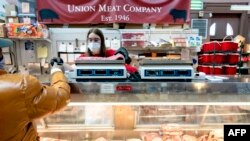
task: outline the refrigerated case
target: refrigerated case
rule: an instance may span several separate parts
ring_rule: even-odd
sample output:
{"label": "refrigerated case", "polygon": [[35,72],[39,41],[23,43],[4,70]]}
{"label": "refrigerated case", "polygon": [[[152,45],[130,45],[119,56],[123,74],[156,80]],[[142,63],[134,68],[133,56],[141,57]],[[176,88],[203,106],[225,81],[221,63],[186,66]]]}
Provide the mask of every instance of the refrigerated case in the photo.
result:
{"label": "refrigerated case", "polygon": [[205,82],[201,81],[185,82],[87,82],[71,83],[72,92],[71,97],[71,103],[62,111],[38,121],[38,129],[40,137],[47,137],[70,140],[94,140],[100,137],[104,137],[108,140],[125,140],[132,139],[149,140],[150,137],[164,138],[163,126],[176,126],[182,130],[182,138],[188,135],[199,139],[203,138],[208,140],[208,138],[218,140],[223,140],[223,126],[226,124],[238,124],[242,125],[250,123],[250,83],[249,85],[250,77],[235,76],[220,82]]}

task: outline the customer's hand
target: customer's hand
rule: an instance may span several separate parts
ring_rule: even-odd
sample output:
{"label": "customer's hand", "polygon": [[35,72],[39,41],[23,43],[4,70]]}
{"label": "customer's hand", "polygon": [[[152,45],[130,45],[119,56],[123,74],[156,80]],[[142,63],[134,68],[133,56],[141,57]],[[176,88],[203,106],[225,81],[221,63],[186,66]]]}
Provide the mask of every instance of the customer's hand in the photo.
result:
{"label": "customer's hand", "polygon": [[59,57],[55,57],[51,59],[50,64],[52,66],[51,70],[51,74],[53,74],[55,72],[59,71],[63,71],[63,62],[64,64],[63,60]]}

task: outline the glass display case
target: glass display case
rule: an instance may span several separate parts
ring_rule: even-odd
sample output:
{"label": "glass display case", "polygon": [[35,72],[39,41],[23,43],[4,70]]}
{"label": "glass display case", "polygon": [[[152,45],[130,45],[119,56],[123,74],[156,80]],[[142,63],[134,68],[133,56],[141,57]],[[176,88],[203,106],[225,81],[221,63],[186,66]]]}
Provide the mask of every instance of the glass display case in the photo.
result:
{"label": "glass display case", "polygon": [[[71,102],[64,110],[55,114],[38,121],[38,129],[40,137],[46,137],[69,140],[95,140],[102,137],[108,140],[123,140],[136,139],[149,141],[155,139],[164,140],[176,138],[180,138],[181,141],[185,138],[190,138],[198,140],[204,139],[209,140],[223,140],[223,126],[226,124],[233,124],[242,125],[250,123],[250,88],[249,77],[232,77],[221,82],[204,82],[200,81],[186,82],[94,82],[88,82],[74,83],[70,84],[72,89]],[[178,135],[173,136],[169,130],[174,130],[178,129]]]}

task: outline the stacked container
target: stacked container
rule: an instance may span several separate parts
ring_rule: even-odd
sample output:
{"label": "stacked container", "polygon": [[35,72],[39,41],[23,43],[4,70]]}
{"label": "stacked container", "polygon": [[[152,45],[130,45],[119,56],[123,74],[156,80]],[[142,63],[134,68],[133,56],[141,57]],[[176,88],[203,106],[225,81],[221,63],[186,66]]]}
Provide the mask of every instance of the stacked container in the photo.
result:
{"label": "stacked container", "polygon": [[202,46],[201,52],[199,53],[199,57],[198,61],[199,65],[197,70],[200,72],[203,72],[207,74],[222,75],[235,75],[237,71],[237,65],[239,61],[238,44],[234,42],[230,41],[224,41],[224,40],[221,42],[217,42],[217,41],[205,43]]}

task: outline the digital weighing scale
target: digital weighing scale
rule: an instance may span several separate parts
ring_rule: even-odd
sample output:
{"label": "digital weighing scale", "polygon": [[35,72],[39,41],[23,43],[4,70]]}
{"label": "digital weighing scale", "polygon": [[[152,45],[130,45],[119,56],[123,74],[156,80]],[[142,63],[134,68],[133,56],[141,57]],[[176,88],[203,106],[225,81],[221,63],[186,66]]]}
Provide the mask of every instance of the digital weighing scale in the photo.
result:
{"label": "digital weighing scale", "polygon": [[106,79],[111,80],[117,80],[126,79],[127,77],[127,72],[125,66],[124,67],[125,61],[123,60],[93,60],[89,59],[91,60],[76,60],[75,63],[76,66],[74,70],[69,71],[65,72],[70,82],[80,81],[89,80],[95,80],[99,79],[104,80]]}
{"label": "digital weighing scale", "polygon": [[152,80],[171,79],[193,79],[194,77],[194,72],[191,61],[176,60],[162,59],[144,59],[140,61],[139,71],[142,80]]}

